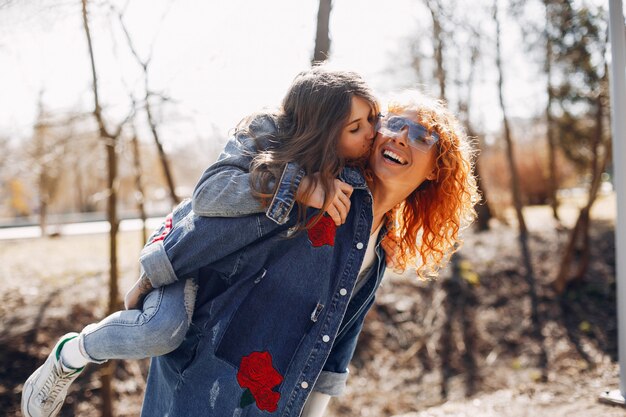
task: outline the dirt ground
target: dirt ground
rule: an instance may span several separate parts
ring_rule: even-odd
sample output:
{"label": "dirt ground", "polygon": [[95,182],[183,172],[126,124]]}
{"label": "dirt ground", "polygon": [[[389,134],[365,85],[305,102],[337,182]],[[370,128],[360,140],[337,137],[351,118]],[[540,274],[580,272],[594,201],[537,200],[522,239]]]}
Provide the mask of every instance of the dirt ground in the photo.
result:
{"label": "dirt ground", "polygon": [[[531,246],[537,283],[541,338],[532,332],[531,305],[520,259],[516,230],[496,221],[490,231],[482,233],[468,232],[463,249],[437,281],[419,282],[411,277],[388,274],[378,294],[376,304],[370,313],[353,360],[347,394],[331,403],[328,416],[393,416],[397,417],[526,416],[626,416],[626,409],[599,403],[597,399],[602,390],[618,388],[615,270],[612,200],[599,201],[592,228],[592,262],[584,280],[570,287],[561,297],[550,288],[568,232],[557,231],[545,206],[526,210],[531,232]],[[58,337],[104,316],[108,262],[106,235],[94,235],[7,241],[0,242],[0,386],[0,416],[19,416],[19,398],[23,382],[41,363]],[[139,416],[147,366],[147,361],[118,362],[115,371],[115,416]],[[101,400],[98,368],[91,365],[72,388],[60,416],[97,416]],[[139,233],[124,232],[120,238],[120,267],[122,292],[136,279],[137,258],[141,245]],[[575,210],[564,208],[565,224],[570,226]],[[548,364],[541,366],[543,356]]]}

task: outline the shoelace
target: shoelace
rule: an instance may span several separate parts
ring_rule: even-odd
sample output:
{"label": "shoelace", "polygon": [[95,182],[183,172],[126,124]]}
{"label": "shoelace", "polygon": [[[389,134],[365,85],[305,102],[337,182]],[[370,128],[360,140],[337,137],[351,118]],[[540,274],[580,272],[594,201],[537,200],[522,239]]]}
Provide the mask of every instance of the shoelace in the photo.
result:
{"label": "shoelace", "polygon": [[40,402],[43,406],[48,405],[53,403],[59,394],[71,381],[72,372],[66,373],[62,370],[60,362],[53,366],[52,371],[45,382],[43,387],[38,396]]}

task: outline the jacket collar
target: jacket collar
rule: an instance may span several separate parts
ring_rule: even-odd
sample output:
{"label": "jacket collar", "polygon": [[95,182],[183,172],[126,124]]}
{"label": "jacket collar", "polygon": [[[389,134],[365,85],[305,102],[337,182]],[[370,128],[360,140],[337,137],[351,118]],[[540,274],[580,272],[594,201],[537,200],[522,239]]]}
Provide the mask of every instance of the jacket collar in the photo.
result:
{"label": "jacket collar", "polygon": [[339,179],[347,183],[355,188],[367,188],[367,186],[363,173],[360,169],[353,167],[345,166],[339,176]]}

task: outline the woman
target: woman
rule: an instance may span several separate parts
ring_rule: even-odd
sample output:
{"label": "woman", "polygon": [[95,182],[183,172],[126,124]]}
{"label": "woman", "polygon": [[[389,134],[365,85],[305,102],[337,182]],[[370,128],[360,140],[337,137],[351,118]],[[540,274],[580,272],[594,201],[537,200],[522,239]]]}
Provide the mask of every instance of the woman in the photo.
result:
{"label": "woman", "polygon": [[[473,218],[477,192],[471,169],[470,145],[458,122],[442,104],[413,93],[390,105],[388,114],[382,121],[365,171],[348,167],[341,172],[340,179],[353,188],[350,211],[342,227],[325,217],[304,231],[295,234],[296,218],[280,225],[261,215],[238,218],[202,218],[185,208],[178,212],[179,220],[162,242],[152,245],[142,258],[142,265],[152,282],[166,282],[189,276],[198,279],[199,289],[192,324],[181,346],[170,354],[153,359],[142,414],[146,416],[171,415],[263,415],[267,412],[285,416],[299,416],[308,398],[341,394],[347,378],[347,370],[366,313],[371,306],[385,268],[383,245],[395,252],[394,261],[397,268],[416,267],[419,275],[435,274],[459,242],[459,229]],[[251,241],[242,250],[229,251],[223,243],[225,239]]]}

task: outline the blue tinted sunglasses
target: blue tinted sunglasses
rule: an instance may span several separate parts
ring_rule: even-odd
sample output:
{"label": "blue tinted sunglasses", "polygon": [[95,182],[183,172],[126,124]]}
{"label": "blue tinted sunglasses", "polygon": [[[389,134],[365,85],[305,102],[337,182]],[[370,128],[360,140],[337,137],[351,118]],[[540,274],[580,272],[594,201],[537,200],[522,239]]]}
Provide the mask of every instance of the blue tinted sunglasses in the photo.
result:
{"label": "blue tinted sunglasses", "polygon": [[407,132],[408,144],[414,148],[422,152],[427,152],[439,139],[439,135],[435,132],[430,133],[425,127],[415,122],[408,118],[399,116],[392,116],[388,118],[380,115],[376,125],[376,131],[387,137],[393,138],[401,136],[402,132],[407,128]]}

